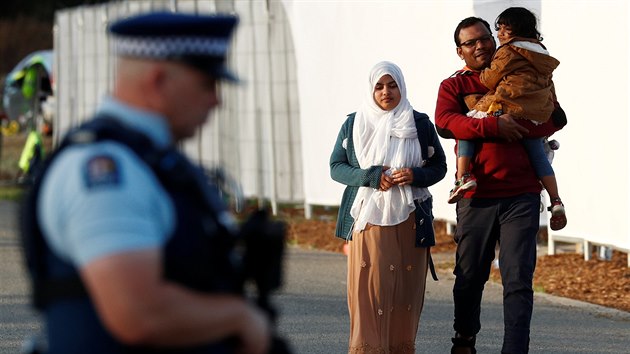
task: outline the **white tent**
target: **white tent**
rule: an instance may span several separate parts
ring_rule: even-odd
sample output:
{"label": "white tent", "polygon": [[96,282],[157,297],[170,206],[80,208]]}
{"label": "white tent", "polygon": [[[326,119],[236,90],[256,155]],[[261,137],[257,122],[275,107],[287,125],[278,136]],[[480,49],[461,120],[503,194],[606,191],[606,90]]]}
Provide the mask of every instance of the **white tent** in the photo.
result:
{"label": "white tent", "polygon": [[[57,137],[69,127],[89,116],[99,100],[110,88],[114,66],[105,35],[106,25],[114,19],[132,13],[160,8],[172,11],[236,12],[241,19],[231,60],[237,72],[245,79],[246,86],[225,88],[224,106],[198,136],[184,147],[206,165],[220,164],[241,181],[246,196],[272,201],[273,207],[279,202],[304,203],[307,207],[313,205],[338,205],[344,187],[330,179],[328,159],[339,129],[346,116],[359,105],[369,69],[377,60],[395,61],[404,71],[410,100],[415,109],[433,116],[439,83],[464,64],[455,53],[453,31],[459,21],[468,16],[479,16],[491,23],[502,10],[510,6],[524,6],[538,15],[545,45],[561,63],[554,76],[559,99],[568,116],[569,125],[553,137],[562,143],[553,163],[570,222],[561,232],[549,232],[550,246],[556,241],[584,242],[589,250],[591,244],[610,246],[628,252],[630,247],[629,133],[628,73],[630,42],[630,7],[625,0],[584,1],[552,0],[525,1],[475,0],[308,1],[304,0],[249,1],[190,0],[118,2],[61,11],[57,14],[55,36],[58,107]],[[448,157],[449,170],[445,179],[432,188],[436,217],[455,224],[455,210],[445,202],[454,177],[453,141],[441,140]],[[593,124],[593,116],[603,117],[602,124]]]}

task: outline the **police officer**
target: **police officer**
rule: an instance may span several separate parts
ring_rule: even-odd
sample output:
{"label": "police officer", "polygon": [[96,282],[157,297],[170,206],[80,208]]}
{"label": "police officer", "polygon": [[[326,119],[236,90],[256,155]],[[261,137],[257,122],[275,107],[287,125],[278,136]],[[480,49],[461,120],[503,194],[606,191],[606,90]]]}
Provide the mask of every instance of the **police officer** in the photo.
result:
{"label": "police officer", "polygon": [[271,326],[266,315],[242,298],[227,291],[230,279],[225,279],[229,259],[215,240],[225,236],[232,227],[218,195],[205,181],[202,172],[173,147],[180,141],[191,136],[206,122],[209,112],[219,104],[217,88],[218,80],[236,81],[236,77],[224,66],[231,34],[238,20],[230,15],[200,15],[155,12],[132,16],[112,24],[108,29],[118,57],[114,93],[105,98],[91,121],[68,134],[33,189],[35,210],[34,224],[24,223],[29,264],[34,280],[35,300],[43,312],[50,353],[244,353],[257,354],[266,352],[270,344]]}

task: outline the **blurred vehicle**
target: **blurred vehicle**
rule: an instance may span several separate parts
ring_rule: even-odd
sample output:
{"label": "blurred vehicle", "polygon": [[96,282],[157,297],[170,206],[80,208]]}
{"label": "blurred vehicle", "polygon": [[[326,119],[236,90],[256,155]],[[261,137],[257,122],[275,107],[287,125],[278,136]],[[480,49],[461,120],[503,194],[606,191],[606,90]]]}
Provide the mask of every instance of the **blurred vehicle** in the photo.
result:
{"label": "blurred vehicle", "polygon": [[52,123],[52,113],[51,104],[54,104],[53,83],[53,50],[40,50],[30,54],[20,61],[7,76],[4,83],[3,106],[9,121],[17,121],[21,125],[33,129],[38,128],[48,134]]}

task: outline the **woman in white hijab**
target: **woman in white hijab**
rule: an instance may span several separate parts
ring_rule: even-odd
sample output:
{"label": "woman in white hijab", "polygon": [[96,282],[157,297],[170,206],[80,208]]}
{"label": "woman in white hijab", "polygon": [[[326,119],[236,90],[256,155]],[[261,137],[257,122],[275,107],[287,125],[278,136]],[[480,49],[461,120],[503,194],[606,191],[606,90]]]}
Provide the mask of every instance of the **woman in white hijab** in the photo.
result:
{"label": "woman in white hijab", "polygon": [[433,125],[426,114],[414,111],[408,100],[404,78],[399,67],[389,61],[375,64],[370,73],[364,102],[358,110],[348,116],[340,131],[330,159],[331,176],[335,180],[347,186],[342,199],[335,235],[349,241],[348,270],[348,305],[350,316],[349,353],[414,353],[416,334],[423,305],[426,277],[430,262],[430,247],[435,245],[431,195],[427,188],[441,180],[446,172],[445,156]]}

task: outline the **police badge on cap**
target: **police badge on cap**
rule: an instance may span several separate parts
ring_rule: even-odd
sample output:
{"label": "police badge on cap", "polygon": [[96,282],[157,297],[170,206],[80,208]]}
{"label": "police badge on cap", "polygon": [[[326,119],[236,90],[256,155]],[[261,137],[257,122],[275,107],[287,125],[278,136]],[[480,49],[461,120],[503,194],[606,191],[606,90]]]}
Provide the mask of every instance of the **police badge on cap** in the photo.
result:
{"label": "police badge on cap", "polygon": [[136,15],[114,22],[109,28],[115,52],[119,56],[178,61],[194,67],[216,78],[235,82],[239,79],[227,69],[225,62],[231,36],[238,21],[236,16],[224,14],[202,15],[165,12],[155,12]]}

